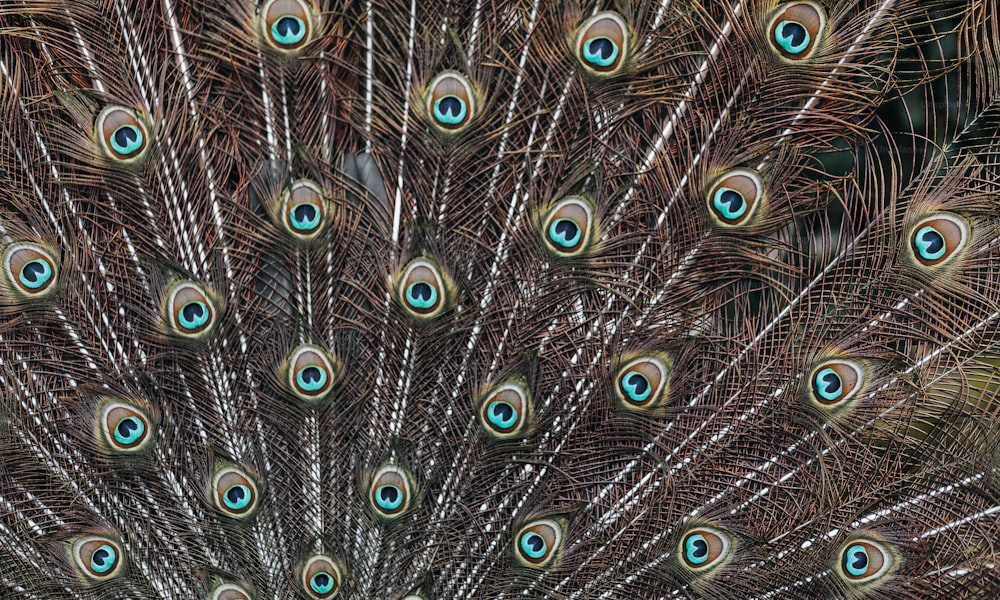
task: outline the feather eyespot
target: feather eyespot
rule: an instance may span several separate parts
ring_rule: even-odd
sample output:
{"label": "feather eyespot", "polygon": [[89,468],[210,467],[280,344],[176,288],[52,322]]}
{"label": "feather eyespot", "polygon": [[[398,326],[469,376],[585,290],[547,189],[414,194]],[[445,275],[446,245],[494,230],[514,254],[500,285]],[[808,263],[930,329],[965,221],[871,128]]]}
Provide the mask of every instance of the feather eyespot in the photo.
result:
{"label": "feather eyespot", "polygon": [[768,29],[768,40],[773,51],[785,60],[794,61],[805,60],[814,54],[820,43],[826,21],[825,11],[818,5],[808,1],[800,1],[786,4],[778,8],[771,20]]}
{"label": "feather eyespot", "polygon": [[477,111],[475,96],[470,84],[464,76],[456,72],[446,71],[434,78],[429,85],[426,100],[426,108],[432,124],[441,131],[447,133],[457,133],[466,127],[475,116]]}
{"label": "feather eyespot", "polygon": [[313,402],[321,400],[327,396],[338,380],[338,370],[334,362],[325,350],[317,346],[305,344],[296,348],[291,354],[288,361],[287,382],[292,392],[300,399]]}
{"label": "feather eyespot", "polygon": [[761,177],[754,170],[740,168],[730,170],[714,181],[707,195],[709,213],[717,225],[724,227],[740,227],[752,223],[764,202],[764,186]]}
{"label": "feather eyespot", "polygon": [[234,466],[227,466],[217,469],[212,479],[212,501],[216,508],[226,516],[236,519],[244,519],[252,515],[257,507],[259,498],[258,486],[248,473],[242,469]]}
{"label": "feather eyespot", "polygon": [[446,280],[436,263],[426,258],[418,258],[411,261],[404,269],[396,287],[396,292],[403,307],[409,314],[418,319],[423,320],[434,318],[443,312],[447,306],[449,298]]}
{"label": "feather eyespot", "polygon": [[718,568],[730,558],[733,545],[730,535],[720,530],[705,526],[699,526],[688,531],[681,539],[678,546],[678,551],[683,567],[689,571],[700,575]]}
{"label": "feather eyespot", "polygon": [[4,252],[3,259],[4,275],[10,288],[20,295],[32,298],[41,298],[53,292],[56,288],[59,272],[59,266],[52,254],[39,244],[25,242],[10,244]]}
{"label": "feather eyespot", "polygon": [[260,21],[261,33],[266,43],[275,49],[288,52],[297,50],[309,43],[315,27],[315,21],[312,9],[304,0],[271,0],[262,7]]}
{"label": "feather eyespot", "polygon": [[326,202],[320,189],[314,182],[307,180],[298,180],[283,194],[281,209],[282,224],[291,235],[302,240],[309,240],[315,238],[322,230],[327,221],[328,209]]}
{"label": "feather eyespot", "polygon": [[147,449],[153,436],[153,424],[148,414],[140,407],[127,402],[117,401],[110,401],[101,409],[99,430],[105,445],[115,452],[120,453],[136,453]]}
{"label": "feather eyespot", "polygon": [[306,594],[314,600],[328,600],[338,596],[343,580],[343,572],[338,563],[331,558],[323,555],[316,555],[307,560],[301,569],[300,581]]}
{"label": "feather eyespot", "polygon": [[119,162],[128,163],[134,162],[143,156],[150,143],[148,128],[134,110],[119,106],[107,106],[98,116],[96,122],[96,131],[100,147],[107,157]]}
{"label": "feather eyespot", "polygon": [[588,19],[579,29],[576,40],[576,50],[577,56],[584,68],[594,75],[607,76],[617,73],[627,61],[629,39],[628,28],[623,18],[613,12],[601,12]]}
{"label": "feather eyespot", "polygon": [[211,600],[252,600],[250,593],[240,585],[229,583],[224,583],[214,588],[212,592]]}
{"label": "feather eyespot", "polygon": [[485,432],[491,437],[498,440],[516,438],[523,435],[529,422],[530,400],[527,390],[521,383],[512,381],[501,384],[489,391],[481,401],[478,415]]}
{"label": "feather eyespot", "polygon": [[372,507],[379,516],[388,519],[394,519],[402,515],[410,508],[412,500],[412,488],[409,474],[401,467],[394,465],[385,465],[377,470],[372,477],[369,494]]}
{"label": "feather eyespot", "polygon": [[950,213],[938,213],[921,219],[911,229],[908,247],[913,259],[921,266],[930,268],[943,266],[959,256],[967,246],[970,236],[970,228],[968,222],[960,216]]}
{"label": "feather eyespot", "polygon": [[822,406],[829,407],[845,404],[854,398],[862,387],[865,381],[865,371],[863,366],[856,361],[844,359],[835,359],[822,363],[814,368],[810,378],[812,395],[816,403]]}
{"label": "feather eyespot", "polygon": [[594,234],[595,222],[593,206],[581,196],[569,196],[557,202],[548,212],[543,221],[543,238],[546,248],[556,256],[565,257],[573,257],[586,253],[590,248]]}
{"label": "feather eyespot", "polygon": [[552,519],[539,519],[527,523],[519,529],[515,539],[515,555],[518,561],[524,566],[538,568],[548,567],[556,558],[561,548],[563,537],[562,526],[556,521]]}
{"label": "feather eyespot", "polygon": [[186,338],[203,338],[211,331],[215,324],[216,316],[216,309],[215,304],[206,291],[200,284],[190,281],[182,281],[174,284],[167,297],[167,305],[168,322],[171,332]]}
{"label": "feather eyespot", "polygon": [[98,535],[91,535],[80,538],[72,544],[71,551],[73,561],[79,572],[88,580],[96,583],[113,578],[121,572],[124,564],[124,557],[120,543],[109,537]]}
{"label": "feather eyespot", "polygon": [[847,582],[853,585],[868,585],[876,583],[894,571],[897,561],[893,551],[888,545],[880,540],[865,537],[854,539],[842,545],[838,553],[836,572]]}
{"label": "feather eyespot", "polygon": [[627,410],[640,411],[662,405],[668,393],[670,368],[670,362],[664,357],[653,355],[643,355],[630,360],[617,370],[615,392],[621,406]]}

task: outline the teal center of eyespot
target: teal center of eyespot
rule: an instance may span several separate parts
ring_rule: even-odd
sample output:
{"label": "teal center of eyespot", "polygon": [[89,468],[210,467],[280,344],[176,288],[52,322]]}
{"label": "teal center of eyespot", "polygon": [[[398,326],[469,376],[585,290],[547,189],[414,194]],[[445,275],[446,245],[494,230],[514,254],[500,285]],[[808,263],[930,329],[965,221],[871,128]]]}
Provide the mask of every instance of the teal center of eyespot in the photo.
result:
{"label": "teal center of eyespot", "polygon": [[599,67],[608,67],[614,64],[618,58],[620,51],[619,47],[610,39],[606,37],[597,37],[587,40],[583,45],[583,57],[585,61]]}
{"label": "teal center of eyespot", "polygon": [[232,510],[241,510],[247,507],[250,503],[252,499],[252,493],[248,486],[239,484],[228,487],[223,496],[225,505]]}
{"label": "teal center of eyespot", "polygon": [[535,559],[542,558],[546,553],[547,549],[547,545],[543,537],[537,533],[533,532],[527,532],[521,536],[520,543],[521,549],[528,558]]}
{"label": "teal center of eyespot", "polygon": [[143,438],[145,431],[145,425],[141,419],[135,416],[128,416],[120,420],[114,431],[114,438],[118,443],[126,446],[134,444]]}
{"label": "teal center of eyespot", "polygon": [[178,316],[179,323],[183,328],[193,330],[201,327],[206,324],[209,318],[209,311],[207,305],[201,301],[193,301],[185,304],[181,309]]}
{"label": "teal center of eyespot", "polygon": [[309,366],[299,370],[296,376],[296,382],[299,388],[307,392],[313,392],[321,389],[326,385],[328,378],[326,371],[316,366]]}
{"label": "teal center of eyespot", "polygon": [[725,220],[734,221],[745,215],[749,207],[743,195],[734,189],[723,187],[715,192],[712,200],[713,206],[719,215]]}
{"label": "teal center of eyespot", "polygon": [[643,402],[649,398],[652,392],[652,387],[646,377],[637,371],[631,370],[625,373],[621,379],[621,386],[629,400],[638,403]]}
{"label": "teal center of eyespot", "polygon": [[306,34],[306,26],[304,22],[301,18],[291,15],[284,15],[276,20],[272,25],[270,29],[273,40],[280,45],[288,46],[300,43],[304,38]]}
{"label": "teal center of eyespot", "polygon": [[844,565],[845,569],[851,576],[858,577],[863,576],[867,571],[869,563],[869,558],[867,549],[858,543],[849,547],[845,553]]}
{"label": "teal center of eyespot", "polygon": [[558,246],[568,249],[572,249],[578,245],[582,238],[582,232],[579,226],[571,220],[567,219],[554,219],[550,225],[548,233],[551,241]]}
{"label": "teal center of eyespot", "polygon": [[700,534],[695,534],[688,536],[685,540],[685,559],[690,563],[694,565],[700,565],[706,562],[709,556],[709,546],[708,542],[704,536]]}
{"label": "teal center of eyespot", "polygon": [[466,104],[463,100],[453,95],[445,95],[435,101],[433,105],[434,116],[441,124],[454,126],[461,124],[466,118],[468,111]]}
{"label": "teal center of eyespot", "polygon": [[105,543],[95,550],[91,556],[90,565],[91,569],[94,573],[101,574],[109,572],[115,565],[117,558],[117,553],[113,547]]}
{"label": "teal center of eyespot", "polygon": [[501,401],[492,401],[488,407],[487,412],[489,421],[500,429],[509,429],[517,423],[518,419],[518,413],[514,406],[507,402]]}
{"label": "teal center of eyespot", "polygon": [[314,229],[319,225],[321,218],[321,211],[319,207],[312,203],[305,202],[295,206],[290,212],[290,221],[293,228],[299,231],[310,231]]}
{"label": "teal center of eyespot", "polygon": [[830,368],[824,368],[817,372],[815,376],[815,385],[817,393],[825,400],[832,401],[840,397],[843,391],[843,386],[842,379],[838,373]]}
{"label": "teal center of eyespot", "polygon": [[324,594],[330,592],[334,586],[334,578],[327,573],[321,572],[313,575],[310,579],[310,586],[313,591],[319,594]]}
{"label": "teal center of eyespot", "polygon": [[944,237],[938,230],[933,227],[928,225],[920,228],[914,236],[914,243],[920,256],[926,260],[932,261],[941,258],[944,254],[946,250],[946,245]]}
{"label": "teal center of eyespot", "polygon": [[376,503],[383,509],[389,511],[398,509],[403,504],[403,493],[396,485],[387,484],[378,487],[375,492]]}
{"label": "teal center of eyespot", "polygon": [[111,146],[114,152],[123,155],[130,155],[140,150],[144,142],[144,137],[142,132],[137,126],[128,124],[120,126],[112,133],[111,140]]}
{"label": "teal center of eyespot", "polygon": [[37,259],[29,261],[23,265],[18,277],[19,281],[26,287],[30,289],[38,289],[48,283],[52,276],[52,267],[44,260]]}
{"label": "teal center of eyespot", "polygon": [[774,35],[774,40],[780,47],[790,54],[801,54],[809,45],[811,38],[808,31],[805,26],[798,22],[794,21],[783,20],[775,26]]}
{"label": "teal center of eyespot", "polygon": [[437,304],[438,298],[438,292],[433,286],[426,282],[421,281],[410,284],[406,289],[406,301],[414,308],[420,310],[426,310],[432,308]]}

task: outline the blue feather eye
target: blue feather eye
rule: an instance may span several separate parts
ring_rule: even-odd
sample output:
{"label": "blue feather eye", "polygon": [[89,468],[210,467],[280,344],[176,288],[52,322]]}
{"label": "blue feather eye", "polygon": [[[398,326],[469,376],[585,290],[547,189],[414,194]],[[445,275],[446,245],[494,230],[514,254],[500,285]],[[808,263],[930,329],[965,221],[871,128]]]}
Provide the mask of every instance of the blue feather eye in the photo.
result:
{"label": "blue feather eye", "polygon": [[750,224],[758,214],[764,203],[764,188],[762,179],[754,170],[740,168],[729,170],[715,180],[711,186],[707,195],[709,213],[717,225],[724,227],[738,227]]}
{"label": "blue feather eye", "polygon": [[519,529],[515,539],[515,556],[523,566],[542,568],[548,567],[556,558],[561,547],[563,535],[562,527],[557,521],[550,519],[541,519],[526,523]]}
{"label": "blue feather eye", "polygon": [[667,396],[670,367],[668,360],[664,357],[656,355],[643,355],[630,360],[618,369],[616,378],[617,382],[615,390],[620,405],[627,410],[644,410],[661,405]]}
{"label": "blue feather eye", "polygon": [[722,565],[731,557],[732,547],[732,541],[729,535],[723,531],[710,527],[702,526],[691,529],[681,538],[678,548],[678,552],[682,565],[686,570],[699,575],[715,569]]}
{"label": "blue feather eye", "polygon": [[99,431],[105,445],[116,453],[136,453],[146,449],[152,438],[151,434],[152,424],[148,414],[140,407],[129,403],[118,401],[109,401],[101,410]]}
{"label": "blue feather eye", "polygon": [[252,515],[257,506],[258,498],[258,487],[248,473],[242,469],[232,466],[228,466],[217,469],[213,477],[212,491],[211,495],[216,508],[226,516],[237,519],[243,519]]}
{"label": "blue feather eye", "polygon": [[619,71],[625,63],[628,51],[628,29],[623,19],[615,12],[602,12],[588,19],[579,29],[576,40],[576,52],[581,64],[592,74],[602,76],[612,75]]}
{"label": "blue feather eye", "polygon": [[146,126],[133,110],[118,106],[108,106],[98,116],[95,127],[100,147],[106,156],[116,161],[125,163],[135,161],[141,157],[149,146],[149,140]]}
{"label": "blue feather eye", "polygon": [[324,228],[328,219],[328,205],[319,187],[312,181],[303,179],[294,182],[283,195],[281,206],[281,218],[284,228],[293,236],[302,240],[310,240],[316,237]]}
{"label": "blue feather eye", "polygon": [[878,582],[883,579],[893,571],[897,562],[891,548],[883,541],[872,538],[857,538],[841,546],[836,571],[847,583],[854,585],[867,586]]}
{"label": "blue feather eye", "polygon": [[370,486],[370,495],[371,505],[378,515],[387,519],[394,519],[402,515],[411,507],[411,484],[409,474],[401,467],[394,465],[385,465],[376,471],[372,478]]}
{"label": "blue feather eye", "polygon": [[292,392],[301,399],[307,401],[316,401],[321,400],[327,396],[338,380],[338,371],[334,360],[320,347],[306,344],[298,347],[292,352],[288,360],[287,381]]}
{"label": "blue feather eye", "polygon": [[810,395],[814,405],[827,411],[842,408],[855,398],[863,386],[866,378],[864,366],[857,361],[841,358],[824,361],[811,370],[810,381]]}
{"label": "blue feather eye", "polygon": [[273,48],[284,51],[294,51],[306,45],[311,39],[314,27],[314,17],[311,7],[305,2],[301,0],[271,0],[261,8],[261,33],[265,41]]}
{"label": "blue feather eye", "polygon": [[167,298],[168,322],[173,333],[188,338],[203,338],[211,331],[215,323],[215,305],[201,285],[191,281],[182,281],[173,285]]}
{"label": "blue feather eye", "polygon": [[922,267],[937,267],[945,265],[961,254],[963,250],[967,247],[970,236],[970,228],[968,222],[960,216],[950,213],[938,213],[919,220],[911,229],[910,242],[909,247],[912,258]]}
{"label": "blue feather eye", "polygon": [[331,558],[323,555],[316,555],[307,560],[301,569],[300,581],[306,594],[314,600],[328,600],[337,596],[341,587],[343,578],[341,566]]}
{"label": "blue feather eye", "polygon": [[480,402],[478,415],[485,432],[491,437],[498,440],[516,438],[522,436],[527,428],[530,406],[529,396],[524,386],[518,382],[512,381],[498,385],[487,393]]}
{"label": "blue feather eye", "polygon": [[787,4],[778,8],[770,23],[768,39],[773,50],[785,60],[794,61],[807,59],[814,53],[820,42],[826,19],[823,9],[812,2],[801,1]]}
{"label": "blue feather eye", "polygon": [[403,308],[414,317],[422,320],[434,318],[446,309],[449,298],[445,278],[436,264],[428,259],[420,258],[411,261],[403,271],[395,288]]}
{"label": "blue feather eye", "polygon": [[85,579],[95,583],[108,580],[120,573],[124,563],[121,547],[117,541],[109,537],[98,535],[84,536],[74,542],[71,549],[73,561],[78,571]]}
{"label": "blue feather eye", "polygon": [[545,246],[552,254],[562,257],[574,257],[585,253],[590,249],[594,228],[594,214],[592,206],[581,196],[569,196],[557,202],[546,214],[543,221],[543,239]]}
{"label": "blue feather eye", "polygon": [[472,120],[476,113],[476,106],[475,97],[471,86],[464,76],[456,72],[449,71],[439,74],[429,85],[426,101],[428,114],[433,125],[439,130],[446,133],[455,133],[465,128]]}
{"label": "blue feather eye", "polygon": [[55,290],[58,277],[58,266],[52,255],[40,245],[32,243],[24,242],[11,244],[5,249],[3,257],[3,273],[9,287],[18,294],[26,297],[37,298],[44,297]]}

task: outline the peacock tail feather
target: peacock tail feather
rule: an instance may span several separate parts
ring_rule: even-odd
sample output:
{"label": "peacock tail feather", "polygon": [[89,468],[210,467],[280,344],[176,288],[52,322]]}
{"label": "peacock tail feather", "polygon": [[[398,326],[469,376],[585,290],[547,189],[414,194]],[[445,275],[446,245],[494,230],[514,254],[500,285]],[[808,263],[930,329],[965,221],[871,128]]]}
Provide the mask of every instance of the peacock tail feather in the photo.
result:
{"label": "peacock tail feather", "polygon": [[995,0],[676,0],[621,2],[326,0],[3,0],[0,11],[0,597],[6,599],[603,599],[982,599],[1000,597],[1000,14]]}

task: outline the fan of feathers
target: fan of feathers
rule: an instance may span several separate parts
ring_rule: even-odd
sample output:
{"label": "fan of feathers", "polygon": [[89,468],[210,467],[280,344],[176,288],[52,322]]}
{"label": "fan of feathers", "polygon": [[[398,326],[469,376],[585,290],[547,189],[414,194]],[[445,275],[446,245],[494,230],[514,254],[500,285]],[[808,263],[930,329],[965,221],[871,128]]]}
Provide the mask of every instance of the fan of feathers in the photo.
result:
{"label": "fan of feathers", "polygon": [[0,17],[0,598],[14,600],[507,599],[986,599],[1000,597],[1000,13],[995,0],[408,0],[3,0]]}

